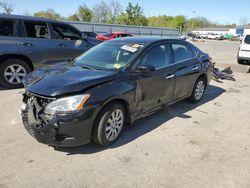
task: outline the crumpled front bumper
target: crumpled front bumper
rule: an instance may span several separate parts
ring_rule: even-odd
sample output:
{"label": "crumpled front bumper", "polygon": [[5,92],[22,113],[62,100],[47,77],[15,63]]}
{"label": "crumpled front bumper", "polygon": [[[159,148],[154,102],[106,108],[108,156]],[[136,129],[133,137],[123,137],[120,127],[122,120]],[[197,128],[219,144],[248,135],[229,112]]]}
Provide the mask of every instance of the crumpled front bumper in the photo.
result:
{"label": "crumpled front bumper", "polygon": [[35,137],[38,142],[49,145],[53,146],[62,147],[68,147],[79,146],[87,143],[91,141],[92,126],[94,122],[93,116],[94,112],[93,108],[91,109],[86,109],[77,112],[65,114],[58,114],[54,116],[49,116],[47,115],[41,116],[41,120],[39,121],[35,118],[34,109],[26,104],[24,104],[21,110],[22,119],[24,126],[29,133],[34,137]]}

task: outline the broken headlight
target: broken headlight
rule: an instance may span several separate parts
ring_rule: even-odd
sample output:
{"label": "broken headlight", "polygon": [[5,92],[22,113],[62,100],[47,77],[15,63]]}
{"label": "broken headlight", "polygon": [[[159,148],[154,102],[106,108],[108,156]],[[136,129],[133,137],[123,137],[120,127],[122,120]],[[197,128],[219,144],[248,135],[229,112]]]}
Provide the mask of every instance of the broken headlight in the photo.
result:
{"label": "broken headlight", "polygon": [[82,110],[84,105],[90,96],[89,94],[85,94],[81,95],[77,95],[68,97],[61,98],[56,100],[52,102],[47,105],[44,111],[46,114],[53,115],[57,113],[64,113],[71,112],[75,111]]}

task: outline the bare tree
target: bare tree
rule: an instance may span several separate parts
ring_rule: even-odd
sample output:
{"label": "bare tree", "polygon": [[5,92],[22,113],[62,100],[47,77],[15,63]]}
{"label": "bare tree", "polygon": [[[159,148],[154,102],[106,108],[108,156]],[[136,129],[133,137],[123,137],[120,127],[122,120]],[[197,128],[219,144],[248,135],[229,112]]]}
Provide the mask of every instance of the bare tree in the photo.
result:
{"label": "bare tree", "polygon": [[4,0],[0,0],[0,6],[3,10],[3,13],[7,14],[11,14],[13,11],[13,4],[9,3]]}
{"label": "bare tree", "polygon": [[112,23],[116,23],[117,22],[117,18],[121,13],[123,9],[122,5],[117,1],[113,0],[112,0],[110,4],[112,16]]}
{"label": "bare tree", "polygon": [[98,4],[97,4],[94,6],[92,12],[93,10],[93,20],[94,22],[109,23],[111,22],[111,10],[108,4],[103,1],[102,1]]}
{"label": "bare tree", "polygon": [[249,18],[245,16],[243,18],[242,16],[239,20],[239,24],[244,26],[249,24]]}

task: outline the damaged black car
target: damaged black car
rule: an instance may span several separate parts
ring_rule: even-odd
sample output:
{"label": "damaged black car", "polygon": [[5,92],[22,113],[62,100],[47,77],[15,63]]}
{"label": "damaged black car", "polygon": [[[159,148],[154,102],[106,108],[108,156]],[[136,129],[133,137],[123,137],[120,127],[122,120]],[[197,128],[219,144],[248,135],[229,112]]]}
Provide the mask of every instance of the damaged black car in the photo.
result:
{"label": "damaged black car", "polygon": [[104,42],[94,47],[68,64],[62,66],[44,67],[36,70],[31,73],[23,80],[25,87],[25,92],[23,95],[23,104],[21,108],[21,112],[23,123],[28,132],[40,142],[46,144],[53,146],[65,147],[78,146],[93,141],[101,145],[108,145],[114,142],[120,134],[125,124],[132,124],[135,120],[149,115],[163,107],[169,105],[186,98],[193,102],[198,102],[200,101],[211,78],[213,65],[208,55],[186,41],[171,39],[140,37],[130,37]]}

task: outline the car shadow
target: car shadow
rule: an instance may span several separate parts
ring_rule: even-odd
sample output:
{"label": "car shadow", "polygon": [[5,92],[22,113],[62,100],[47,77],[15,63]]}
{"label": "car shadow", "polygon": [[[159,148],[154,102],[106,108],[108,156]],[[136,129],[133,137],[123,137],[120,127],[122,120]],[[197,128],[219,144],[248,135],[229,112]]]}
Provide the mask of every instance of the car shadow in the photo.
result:
{"label": "car shadow", "polygon": [[[164,123],[171,119],[176,117],[185,118],[192,118],[191,116],[184,114],[187,112],[197,108],[197,107],[202,105],[218,97],[226,91],[222,88],[215,86],[209,85],[203,98],[199,103],[194,104],[189,102],[185,100],[179,102],[171,106],[164,108],[153,114],[149,116],[142,119],[138,120],[131,126],[126,126],[123,130],[120,136],[116,142],[109,146],[104,147],[96,144],[90,143],[79,147],[65,148],[60,148],[54,147],[55,150],[67,153],[67,155],[82,154],[90,154],[100,152],[104,150],[116,148],[122,146],[155,129],[160,126]],[[208,114],[209,113],[204,111],[198,110],[202,113]]]}

